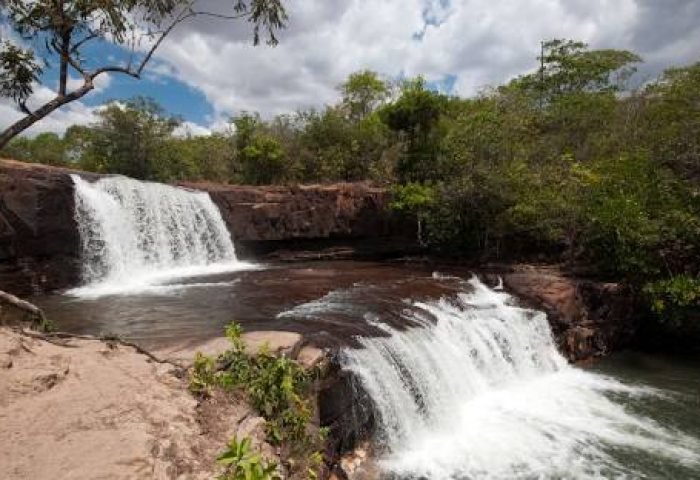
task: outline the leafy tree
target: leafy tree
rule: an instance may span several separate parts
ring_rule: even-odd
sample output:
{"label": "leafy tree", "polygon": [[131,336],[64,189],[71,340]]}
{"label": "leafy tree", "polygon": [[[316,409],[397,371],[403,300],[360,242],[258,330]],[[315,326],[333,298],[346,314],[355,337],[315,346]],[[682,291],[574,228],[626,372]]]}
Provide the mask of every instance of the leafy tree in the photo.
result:
{"label": "leafy tree", "polygon": [[369,70],[363,70],[351,74],[348,78],[339,88],[342,94],[342,103],[343,109],[347,111],[349,118],[356,122],[363,120],[384,103],[389,98],[390,92],[389,84],[385,81],[381,79],[377,73]]}
{"label": "leafy tree", "polygon": [[405,144],[405,150],[397,166],[397,175],[401,182],[419,181],[434,178],[435,168],[440,155],[440,131],[438,127],[443,113],[447,112],[448,100],[446,96],[428,89],[425,81],[421,76],[413,80],[405,81],[402,87],[400,97],[394,102],[381,109],[379,113],[385,124],[391,129],[398,133]]}
{"label": "leafy tree", "polygon": [[141,179],[167,179],[168,175],[161,176],[162,167],[157,167],[165,161],[163,149],[175,129],[179,124],[179,119],[167,116],[160,105],[151,99],[140,97],[136,97],[123,104],[112,102],[98,111],[99,122],[92,127],[87,159],[100,161],[94,166],[96,170],[127,175]]}
{"label": "leafy tree", "polygon": [[[0,148],[4,147],[13,137],[64,105],[81,98],[93,89],[96,77],[110,73],[127,75],[138,79],[161,44],[178,25],[195,17],[206,16],[224,19],[245,19],[253,25],[253,42],[258,45],[262,30],[269,44],[277,44],[276,31],[284,27],[287,17],[281,0],[234,0],[229,5],[229,12],[223,13],[199,9],[199,2],[192,0],[4,0],[0,6],[3,23],[8,23],[23,40],[36,43],[36,47],[24,48],[7,41],[0,45],[0,95],[13,99],[25,116],[0,133]],[[36,59],[38,51],[59,65],[59,80],[55,97],[35,110],[30,109],[27,102],[40,78],[41,66]],[[118,63],[103,63],[103,58],[85,58],[87,46],[95,43],[112,43],[131,50],[130,61],[125,65]],[[79,75],[83,83],[73,90],[68,87],[71,73]],[[150,46],[144,53],[138,49],[144,43]]]}
{"label": "leafy tree", "polygon": [[235,135],[236,157],[237,164],[240,169],[240,179],[243,183],[252,184],[264,184],[277,183],[288,177],[288,165],[285,160],[285,153],[280,144],[268,131],[258,115],[244,113],[233,120],[236,131]]}
{"label": "leafy tree", "polygon": [[643,114],[646,126],[643,139],[658,160],[679,173],[682,177],[692,180],[696,185],[700,185],[700,62],[684,68],[673,68],[666,71],[660,80],[647,88],[645,99],[648,105]]}
{"label": "leafy tree", "polygon": [[556,39],[543,42],[541,56],[539,57],[540,67],[535,73],[523,76],[515,81],[523,87],[538,93],[541,101],[546,104],[563,95],[584,92],[618,92],[625,88],[628,80],[636,70],[635,64],[642,60],[639,56],[629,51],[608,49],[598,50],[589,50],[586,43],[571,40]]}

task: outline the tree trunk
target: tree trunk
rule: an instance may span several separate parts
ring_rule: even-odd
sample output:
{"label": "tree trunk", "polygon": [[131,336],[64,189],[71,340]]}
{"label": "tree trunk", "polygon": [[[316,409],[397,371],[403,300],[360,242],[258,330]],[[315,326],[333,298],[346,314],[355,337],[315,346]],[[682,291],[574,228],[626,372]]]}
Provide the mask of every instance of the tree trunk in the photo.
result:
{"label": "tree trunk", "polygon": [[10,140],[34,124],[62,106],[78,99],[82,97],[94,88],[93,79],[89,79],[78,89],[66,95],[60,95],[43,105],[32,113],[27,115],[10,126],[0,134],[0,150],[6,146]]}

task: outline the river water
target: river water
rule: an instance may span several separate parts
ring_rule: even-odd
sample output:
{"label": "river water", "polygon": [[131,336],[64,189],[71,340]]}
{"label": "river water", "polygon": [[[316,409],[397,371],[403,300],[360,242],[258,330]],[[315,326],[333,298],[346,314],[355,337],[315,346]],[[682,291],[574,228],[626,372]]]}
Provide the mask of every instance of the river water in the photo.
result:
{"label": "river water", "polygon": [[499,479],[700,478],[700,361],[623,352],[586,369],[569,365],[556,349],[545,314],[522,307],[496,285],[487,286],[467,271],[456,268],[438,273],[426,266],[396,263],[342,262],[264,265],[241,263],[218,210],[206,194],[114,176],[90,184],[75,176],[77,216],[82,242],[83,284],[66,292],[32,298],[63,331],[101,335],[119,335],[151,349],[221,336],[225,325],[236,320],[247,330],[296,330],[317,346],[337,349],[342,367],[353,373],[374,411],[376,456],[383,478],[444,480]]}
{"label": "river water", "polygon": [[117,334],[153,348],[165,345],[220,336],[224,325],[235,319],[247,329],[277,329],[301,332],[318,345],[341,348],[346,368],[354,371],[373,400],[379,422],[377,433],[378,455],[387,479],[632,478],[700,478],[700,361],[623,352],[586,368],[569,366],[555,350],[544,314],[520,308],[503,292],[492,290],[458,268],[440,275],[427,266],[365,262],[319,262],[302,264],[260,265],[244,270],[168,280],[143,287],[140,292],[99,295],[83,290],[33,298],[63,330],[94,334]]}

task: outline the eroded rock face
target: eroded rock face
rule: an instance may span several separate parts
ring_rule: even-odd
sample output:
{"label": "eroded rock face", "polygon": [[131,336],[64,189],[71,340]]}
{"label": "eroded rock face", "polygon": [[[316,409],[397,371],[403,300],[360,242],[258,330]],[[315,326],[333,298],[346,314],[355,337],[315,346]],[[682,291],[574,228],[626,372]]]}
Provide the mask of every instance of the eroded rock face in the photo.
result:
{"label": "eroded rock face", "polygon": [[26,294],[58,288],[77,283],[80,269],[76,262],[79,249],[79,236],[74,217],[73,185],[69,170],[4,160],[0,160],[0,288],[15,294]]}
{"label": "eroded rock face", "polygon": [[283,260],[296,259],[298,253],[304,258],[343,258],[361,256],[378,256],[415,250],[414,233],[412,224],[392,213],[389,208],[389,194],[385,189],[373,187],[365,183],[343,183],[327,185],[273,186],[258,187],[208,184],[204,183],[183,183],[185,187],[207,191],[219,208],[230,231],[234,233],[234,238],[238,252],[245,256],[253,256],[276,252],[276,257]]}
{"label": "eroded rock face", "polygon": [[560,350],[571,361],[581,361],[603,356],[623,347],[634,339],[637,328],[637,309],[632,295],[620,285],[568,277],[556,268],[538,267],[518,267],[502,275],[504,286],[511,293],[531,306],[544,310],[547,314]]}

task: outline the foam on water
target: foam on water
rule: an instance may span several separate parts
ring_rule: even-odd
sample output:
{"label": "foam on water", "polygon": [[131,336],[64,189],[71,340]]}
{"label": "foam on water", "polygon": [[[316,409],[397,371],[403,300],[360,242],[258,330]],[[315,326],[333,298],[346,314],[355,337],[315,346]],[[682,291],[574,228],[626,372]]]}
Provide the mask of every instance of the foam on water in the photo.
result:
{"label": "foam on water", "polygon": [[618,459],[625,454],[660,458],[684,465],[691,471],[700,468],[700,441],[629,411],[625,404],[662,394],[651,389],[624,384],[612,378],[570,366],[557,351],[545,314],[511,305],[508,294],[491,290],[477,280],[471,279],[472,293],[459,294],[454,298],[415,304],[405,314],[423,327],[400,331],[388,326],[381,327],[391,335],[385,338],[361,338],[362,349],[346,349],[343,353],[344,366],[355,373],[372,400],[377,419],[376,444],[384,449],[380,456],[380,466],[389,478],[463,479],[600,478],[638,478],[644,475],[628,463]]}
{"label": "foam on water", "polygon": [[152,286],[170,283],[173,279],[221,273],[248,268],[253,265],[238,261],[230,235],[218,209],[205,192],[198,192],[156,183],[144,182],[120,176],[107,177],[92,183],[72,174],[75,188],[76,219],[81,237],[83,286],[69,291],[71,295],[86,297],[154,292]]}

